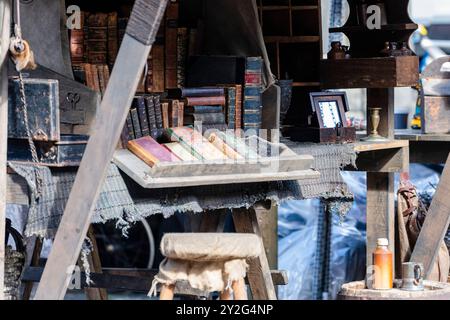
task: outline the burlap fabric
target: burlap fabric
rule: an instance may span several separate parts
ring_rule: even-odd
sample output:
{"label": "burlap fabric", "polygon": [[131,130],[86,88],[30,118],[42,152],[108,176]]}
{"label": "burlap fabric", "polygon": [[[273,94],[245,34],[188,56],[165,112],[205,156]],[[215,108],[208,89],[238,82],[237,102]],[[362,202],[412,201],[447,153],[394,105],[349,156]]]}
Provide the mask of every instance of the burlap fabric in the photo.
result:
{"label": "burlap fabric", "polygon": [[149,296],[156,295],[157,284],[163,284],[172,285],[179,281],[187,281],[192,288],[209,292],[222,291],[230,288],[232,282],[245,277],[248,266],[246,259],[259,257],[261,250],[261,244],[259,238],[253,234],[199,233],[181,233],[177,234],[166,234],[161,241],[161,252],[166,257],[159,266],[159,273],[155,276]]}

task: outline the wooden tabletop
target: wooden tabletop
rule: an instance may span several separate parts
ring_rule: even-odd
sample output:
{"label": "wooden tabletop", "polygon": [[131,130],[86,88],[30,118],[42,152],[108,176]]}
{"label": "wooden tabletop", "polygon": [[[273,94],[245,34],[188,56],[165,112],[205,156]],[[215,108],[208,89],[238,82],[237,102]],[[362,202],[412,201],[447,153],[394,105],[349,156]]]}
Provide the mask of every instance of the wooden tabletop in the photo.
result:
{"label": "wooden tabletop", "polygon": [[405,129],[401,129],[403,130],[396,130],[395,133],[395,138],[397,139],[413,141],[435,141],[450,142],[450,134],[425,134],[421,133],[421,130]]}

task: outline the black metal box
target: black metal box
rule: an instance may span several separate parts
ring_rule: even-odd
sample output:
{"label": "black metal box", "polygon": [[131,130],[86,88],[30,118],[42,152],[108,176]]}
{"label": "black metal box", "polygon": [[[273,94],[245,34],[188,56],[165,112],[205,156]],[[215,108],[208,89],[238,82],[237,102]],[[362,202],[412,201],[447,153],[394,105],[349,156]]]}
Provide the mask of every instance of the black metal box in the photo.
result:
{"label": "black metal box", "polygon": [[[83,156],[87,143],[89,137],[85,135],[61,135],[61,140],[57,142],[46,142],[36,141],[35,143],[40,163],[45,165],[59,167],[74,166],[78,166]],[[29,146],[27,140],[19,139],[8,139],[8,161],[32,162],[32,158]]]}
{"label": "black metal box", "polygon": [[[59,98],[59,86],[57,80],[43,79],[24,79],[25,96],[27,104],[29,129],[33,140],[40,141],[60,141],[60,136]],[[27,134],[25,123],[24,111],[21,100],[19,80],[16,78],[9,80],[8,136],[9,138],[22,139],[27,139]]]}

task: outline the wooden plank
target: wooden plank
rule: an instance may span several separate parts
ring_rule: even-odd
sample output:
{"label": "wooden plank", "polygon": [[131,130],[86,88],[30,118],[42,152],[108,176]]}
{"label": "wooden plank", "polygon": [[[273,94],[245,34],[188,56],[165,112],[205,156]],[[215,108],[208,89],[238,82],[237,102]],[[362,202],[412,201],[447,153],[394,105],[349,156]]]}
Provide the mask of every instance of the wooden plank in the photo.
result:
{"label": "wooden plank", "polygon": [[416,85],[419,79],[418,73],[419,61],[417,56],[403,56],[405,57],[375,58],[357,58],[338,60],[321,60],[321,75],[322,81],[321,86],[324,88],[381,88],[408,87]]}
{"label": "wooden plank", "polygon": [[[100,258],[99,251],[94,232],[92,225],[88,229],[88,238],[92,241],[93,250],[89,256],[88,255],[88,260],[91,271],[98,274],[102,274],[102,268]],[[108,300],[108,294],[106,290],[102,288],[86,288],[85,290],[87,297],[91,300]]]}
{"label": "wooden plank", "polygon": [[372,142],[360,141],[355,143],[355,145],[354,150],[359,153],[364,152],[375,151],[379,150],[392,149],[399,148],[408,147],[409,144],[408,141],[396,140],[389,140],[385,142]]}
{"label": "wooden plank", "polygon": [[247,274],[248,279],[253,298],[257,300],[275,300],[277,299],[275,290],[271,275],[269,266],[263,243],[260,227],[255,210],[252,208],[248,209],[233,209],[233,218],[236,232],[243,233],[254,233],[261,239],[262,254],[257,258],[253,259],[249,259],[249,270]]}
{"label": "wooden plank", "polygon": [[138,85],[139,77],[143,70],[167,5],[167,0],[137,0],[134,5],[125,36],[123,41],[103,99],[82,161],[53,244],[42,278],[36,293],[35,300],[46,300],[63,299],[65,294],[83,242],[88,230],[95,205],[109,165],[126,119],[127,113]]}
{"label": "wooden plank", "polygon": [[[369,172],[404,172],[409,170],[409,147],[402,147],[404,148],[383,149],[372,151],[359,153],[356,161],[356,165],[357,171]],[[356,169],[349,168],[349,171],[353,171]]]}
{"label": "wooden plank", "polygon": [[261,230],[262,237],[265,250],[269,265],[271,269],[278,269],[278,207],[272,204],[269,209],[262,207],[255,208],[259,225]]}
{"label": "wooden plank", "polygon": [[394,173],[367,173],[367,248],[366,250],[367,266],[372,266],[372,254],[376,247],[377,238],[387,238],[389,241],[389,248],[393,253],[395,241],[394,232],[395,227],[394,222],[395,215],[394,200]]}
{"label": "wooden plank", "polygon": [[[35,267],[39,266],[39,262],[43,243],[39,237],[33,236],[32,238],[28,239],[26,247],[27,251],[26,260],[24,266],[27,267]],[[23,295],[22,293],[23,300],[30,300],[32,291],[34,286],[33,282],[22,281],[24,284]]]}
{"label": "wooden plank", "polygon": [[195,186],[217,184],[245,183],[271,181],[294,180],[313,179],[317,178],[321,175],[317,171],[311,170],[299,170],[287,172],[267,172],[247,173],[226,175],[196,176],[196,175],[185,177],[167,177],[155,178],[151,176],[150,167],[137,157],[127,150],[119,150],[114,156],[113,161],[121,170],[137,183],[144,188],[165,188],[178,187]]}
{"label": "wooden plank", "polygon": [[433,265],[438,253],[440,245],[449,227],[450,221],[450,204],[448,198],[450,194],[450,156],[447,161],[438,186],[428,211],[427,216],[414,248],[410,261],[419,262],[423,263],[425,270],[425,278],[428,278],[432,270]]}
{"label": "wooden plank", "polygon": [[441,141],[445,141],[450,142],[450,134],[423,134],[420,130],[402,129],[400,130],[396,130],[395,133],[395,139],[407,140],[412,141],[434,141],[436,142]]}
{"label": "wooden plank", "polygon": [[10,28],[11,15],[10,0],[0,0],[0,21],[1,25],[0,46],[0,117],[0,300],[4,300],[4,276],[5,254],[5,243],[6,201],[7,179],[7,169],[6,165],[7,157],[8,114],[8,82],[7,71],[8,58],[7,53],[9,48]]}

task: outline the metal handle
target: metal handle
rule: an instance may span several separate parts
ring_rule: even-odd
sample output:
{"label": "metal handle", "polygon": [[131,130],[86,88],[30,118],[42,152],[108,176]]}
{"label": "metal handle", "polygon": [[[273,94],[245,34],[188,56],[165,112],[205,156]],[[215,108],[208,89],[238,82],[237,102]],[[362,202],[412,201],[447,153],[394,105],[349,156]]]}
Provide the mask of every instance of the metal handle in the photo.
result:
{"label": "metal handle", "polygon": [[415,285],[419,285],[420,283],[420,281],[423,275],[423,271],[421,266],[419,265],[415,265],[414,268],[414,283]]}

